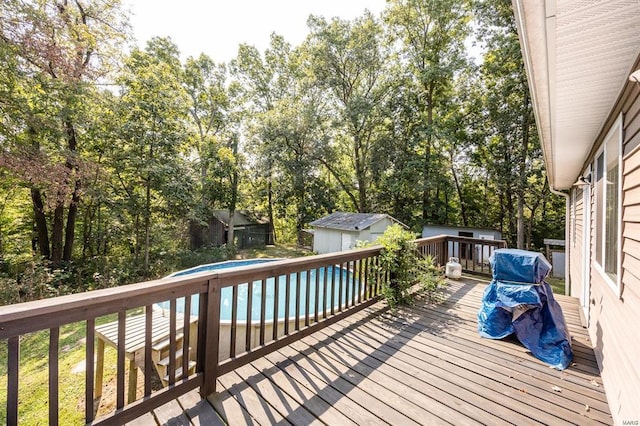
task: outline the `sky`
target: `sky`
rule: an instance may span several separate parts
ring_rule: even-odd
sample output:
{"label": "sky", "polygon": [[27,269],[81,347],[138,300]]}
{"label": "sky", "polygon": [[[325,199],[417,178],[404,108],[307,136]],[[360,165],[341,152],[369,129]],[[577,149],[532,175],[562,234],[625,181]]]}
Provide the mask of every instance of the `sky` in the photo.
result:
{"label": "sky", "polygon": [[352,19],[361,15],[367,9],[377,15],[385,8],[386,0],[190,0],[126,0],[132,13],[131,22],[138,46],[143,48],[148,40],[155,36],[169,36],[178,47],[183,58],[206,53],[216,62],[228,62],[236,56],[239,44],[246,43],[255,46],[262,52],[268,47],[271,33],[276,32],[293,45],[299,45],[307,35],[308,29],[306,25],[307,17],[311,14],[323,16],[328,19],[337,16],[344,19]]}

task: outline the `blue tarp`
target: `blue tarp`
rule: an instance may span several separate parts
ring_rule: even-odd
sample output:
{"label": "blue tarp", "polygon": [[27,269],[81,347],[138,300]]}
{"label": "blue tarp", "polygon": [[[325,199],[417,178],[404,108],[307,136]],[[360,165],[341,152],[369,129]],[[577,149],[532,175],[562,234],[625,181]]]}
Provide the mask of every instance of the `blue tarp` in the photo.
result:
{"label": "blue tarp", "polygon": [[543,280],[552,268],[543,256],[538,253],[512,249],[500,249],[495,251],[490,259],[493,273],[493,280],[485,290],[482,305],[478,314],[478,329],[481,336],[486,338],[499,339],[515,334],[518,339],[534,356],[558,369],[564,369],[568,367],[573,357],[569,335],[561,308],[554,297],[550,285]]}
{"label": "blue tarp", "polygon": [[489,260],[492,268],[493,279],[497,281],[503,281],[516,283],[533,284],[541,283],[551,270],[551,266],[542,254],[518,249],[497,249],[492,255]]}

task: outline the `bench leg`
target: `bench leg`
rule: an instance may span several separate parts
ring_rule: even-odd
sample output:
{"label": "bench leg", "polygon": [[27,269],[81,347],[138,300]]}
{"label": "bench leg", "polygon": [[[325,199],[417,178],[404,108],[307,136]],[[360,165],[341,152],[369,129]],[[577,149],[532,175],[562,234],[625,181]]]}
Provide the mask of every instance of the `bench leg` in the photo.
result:
{"label": "bench leg", "polygon": [[129,372],[128,395],[128,403],[134,402],[136,398],[137,388],[137,369],[136,365],[135,358],[129,359]]}
{"label": "bench leg", "polygon": [[95,398],[97,399],[102,396],[102,391],[104,368],[104,362],[105,342],[101,339],[97,339],[97,358],[96,367],[95,390]]}

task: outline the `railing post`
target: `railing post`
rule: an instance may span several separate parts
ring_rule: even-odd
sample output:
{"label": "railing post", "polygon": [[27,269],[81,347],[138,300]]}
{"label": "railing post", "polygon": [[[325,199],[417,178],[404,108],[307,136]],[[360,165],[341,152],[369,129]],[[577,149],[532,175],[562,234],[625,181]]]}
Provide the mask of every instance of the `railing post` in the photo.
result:
{"label": "railing post", "polygon": [[219,288],[219,280],[217,276],[208,281],[206,325],[204,323],[205,331],[205,339],[203,351],[203,360],[204,364],[203,368],[204,376],[203,384],[201,388],[201,396],[206,397],[216,391],[216,386],[219,356],[219,336],[220,314],[221,287]]}
{"label": "railing post", "polygon": [[449,256],[449,242],[448,238],[444,238],[443,243],[442,241],[443,246],[443,250],[442,251],[443,255],[443,259],[441,259],[441,261],[440,265],[444,265],[448,262]]}
{"label": "railing post", "polygon": [[8,339],[7,360],[7,373],[8,377],[7,390],[6,424],[9,426],[15,426],[18,422],[18,400],[19,378],[20,341],[19,336],[15,336]]}

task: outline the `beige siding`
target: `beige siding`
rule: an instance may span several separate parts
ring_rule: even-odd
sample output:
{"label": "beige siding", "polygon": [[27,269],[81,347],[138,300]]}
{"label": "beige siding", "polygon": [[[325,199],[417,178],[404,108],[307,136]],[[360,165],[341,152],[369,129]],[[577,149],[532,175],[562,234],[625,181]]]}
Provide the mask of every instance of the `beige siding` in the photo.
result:
{"label": "beige siding", "polygon": [[[640,319],[637,308],[633,309],[633,305],[640,306],[640,301],[633,295],[623,302],[619,300],[614,292],[603,280],[599,272],[594,270],[592,274],[591,296],[595,303],[591,308],[590,313],[591,317],[589,330],[592,342],[601,370],[612,414],[619,422],[625,419],[637,419],[640,415],[638,403],[638,397],[640,393],[640,363],[639,359],[640,347],[640,341],[637,330]],[[623,278],[628,279],[627,273]]]}
{"label": "beige siding", "polygon": [[[622,103],[618,105],[624,115],[623,130],[624,142],[623,146],[622,217],[622,278],[621,297],[604,279],[601,272],[591,263],[590,274],[591,280],[589,332],[601,370],[612,414],[617,423],[627,420],[640,420],[640,404],[638,404],[640,392],[640,199],[640,108],[639,88],[628,86]],[[592,195],[591,212],[591,252],[593,260],[595,242],[595,225],[596,215],[594,211],[597,194]],[[581,261],[581,250],[575,250],[570,260],[577,263]]]}
{"label": "beige siding", "polygon": [[394,223],[391,219],[387,217],[377,222],[370,227],[370,233],[373,234],[382,234],[387,228],[388,227]]}
{"label": "beige siding", "polygon": [[571,295],[578,298],[582,294],[583,276],[583,246],[584,224],[584,192],[582,188],[576,187],[572,196],[570,232],[570,242],[571,246],[570,251],[572,254],[570,265],[571,281]]}

